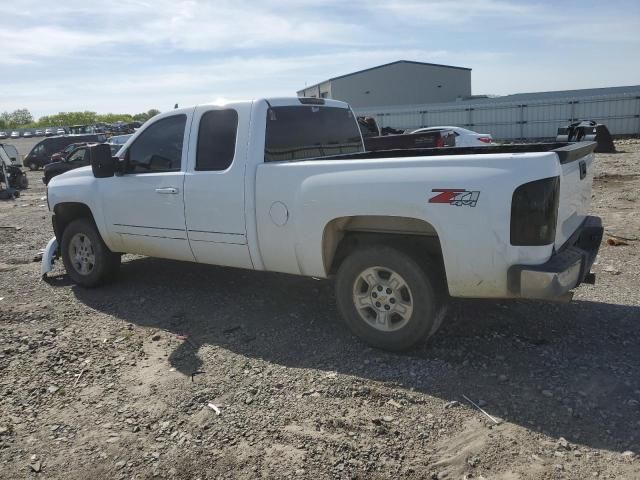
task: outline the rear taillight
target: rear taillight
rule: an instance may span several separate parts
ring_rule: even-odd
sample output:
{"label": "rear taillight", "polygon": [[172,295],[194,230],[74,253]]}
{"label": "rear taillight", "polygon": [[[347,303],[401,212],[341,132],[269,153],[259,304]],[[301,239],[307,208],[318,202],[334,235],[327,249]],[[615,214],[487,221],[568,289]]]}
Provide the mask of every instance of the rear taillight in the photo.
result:
{"label": "rear taillight", "polygon": [[510,235],[510,241],[512,245],[521,246],[538,246],[552,244],[555,238],[558,208],[560,181],[559,177],[551,177],[520,185],[514,192],[512,197]]}
{"label": "rear taillight", "polygon": [[440,135],[438,135],[435,142],[435,146],[438,148],[444,147],[444,138]]}
{"label": "rear taillight", "polygon": [[491,143],[492,139],[488,137],[478,137],[478,140],[484,143]]}

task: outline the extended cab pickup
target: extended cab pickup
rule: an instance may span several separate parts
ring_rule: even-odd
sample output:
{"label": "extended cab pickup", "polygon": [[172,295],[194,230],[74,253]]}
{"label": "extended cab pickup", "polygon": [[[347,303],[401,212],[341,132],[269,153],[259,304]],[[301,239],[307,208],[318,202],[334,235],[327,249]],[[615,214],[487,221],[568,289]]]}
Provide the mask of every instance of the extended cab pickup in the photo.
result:
{"label": "extended cab pickup", "polygon": [[217,106],[207,105],[170,111],[148,121],[112,159],[107,145],[90,147],[91,165],[56,176],[48,185],[48,202],[55,234],[43,256],[43,274],[51,270],[54,258],[60,254],[69,276],[81,286],[92,287],[114,277],[123,252],[209,264],[335,279],[338,308],[350,328],[372,346],[403,351],[435,332],[443,320],[447,297],[569,299],[572,288],[595,279],[589,272],[601,242],[602,228],[599,218],[589,216],[595,143],[564,143],[365,152],[356,118],[347,104],[331,100],[295,98],[258,100]]}

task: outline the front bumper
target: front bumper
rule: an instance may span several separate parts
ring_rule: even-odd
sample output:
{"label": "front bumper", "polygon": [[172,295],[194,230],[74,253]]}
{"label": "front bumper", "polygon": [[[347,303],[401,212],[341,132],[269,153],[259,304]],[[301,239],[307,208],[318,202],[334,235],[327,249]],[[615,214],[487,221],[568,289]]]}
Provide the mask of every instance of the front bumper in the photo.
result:
{"label": "front bumper", "polygon": [[511,294],[516,297],[534,299],[556,300],[561,299],[572,289],[584,282],[593,283],[595,277],[590,272],[591,267],[595,261],[603,235],[603,226],[599,217],[589,216],[559,251],[553,254],[551,258],[545,263],[540,265],[513,265],[508,272],[508,283]]}
{"label": "front bumper", "polygon": [[41,273],[43,277],[49,272],[53,270],[53,265],[58,253],[58,243],[56,237],[52,237],[49,241],[43,252],[41,263]]}

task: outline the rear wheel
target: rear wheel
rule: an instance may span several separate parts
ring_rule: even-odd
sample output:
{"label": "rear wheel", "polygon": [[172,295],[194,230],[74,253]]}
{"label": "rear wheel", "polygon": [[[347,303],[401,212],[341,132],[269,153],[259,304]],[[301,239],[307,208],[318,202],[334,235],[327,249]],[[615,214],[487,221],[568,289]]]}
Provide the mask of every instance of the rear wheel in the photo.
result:
{"label": "rear wheel", "polygon": [[120,255],[111,252],[104,243],[92,221],[84,218],[72,221],[65,229],[62,237],[61,252],[66,271],[74,282],[85,287],[96,287],[112,279],[118,271],[120,263]]}
{"label": "rear wheel", "polygon": [[28,166],[31,171],[33,171],[38,170],[38,166],[34,161],[30,162]]}
{"label": "rear wheel", "polygon": [[389,246],[377,245],[367,247],[355,252],[345,259],[339,269],[336,284],[336,294],[339,310],[350,329],[368,344],[374,347],[392,351],[401,351],[409,349],[436,332],[440,325],[444,314],[444,296],[440,287],[441,282],[434,266],[427,262],[422,265],[405,252]]}

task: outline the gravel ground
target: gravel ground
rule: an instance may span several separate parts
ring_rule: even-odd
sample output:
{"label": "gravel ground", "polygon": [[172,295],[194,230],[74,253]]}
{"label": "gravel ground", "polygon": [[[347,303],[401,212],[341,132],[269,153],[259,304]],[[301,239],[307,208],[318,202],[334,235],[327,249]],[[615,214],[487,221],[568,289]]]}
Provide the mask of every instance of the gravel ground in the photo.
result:
{"label": "gravel ground", "polygon": [[[472,479],[640,478],[640,339],[639,242],[640,140],[618,141],[619,154],[598,155],[592,211],[603,217],[608,233],[634,239],[620,246],[603,245],[595,267],[597,285],[580,287],[572,304],[480,301],[454,301],[444,327],[425,345],[403,356],[369,349],[348,333],[335,311],[332,282],[127,256],[117,283],[92,291],[72,286],[59,264],[48,282],[40,280],[39,265],[31,260],[52,236],[40,172],[29,172],[31,186],[18,200],[0,202],[0,478],[126,479],[133,478],[368,478]],[[468,403],[464,394],[500,422],[498,426]]]}

